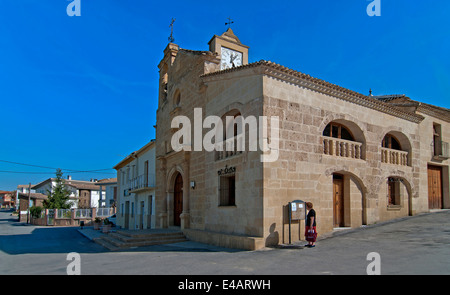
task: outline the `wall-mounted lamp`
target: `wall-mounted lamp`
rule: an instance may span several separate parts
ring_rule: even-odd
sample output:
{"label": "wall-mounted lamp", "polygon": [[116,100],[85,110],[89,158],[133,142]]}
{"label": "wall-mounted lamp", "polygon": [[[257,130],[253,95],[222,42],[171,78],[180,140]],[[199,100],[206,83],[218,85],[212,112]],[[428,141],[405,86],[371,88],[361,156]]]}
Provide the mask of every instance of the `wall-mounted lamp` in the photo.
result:
{"label": "wall-mounted lamp", "polygon": [[190,184],[191,188],[194,189],[195,187],[195,181],[191,181]]}

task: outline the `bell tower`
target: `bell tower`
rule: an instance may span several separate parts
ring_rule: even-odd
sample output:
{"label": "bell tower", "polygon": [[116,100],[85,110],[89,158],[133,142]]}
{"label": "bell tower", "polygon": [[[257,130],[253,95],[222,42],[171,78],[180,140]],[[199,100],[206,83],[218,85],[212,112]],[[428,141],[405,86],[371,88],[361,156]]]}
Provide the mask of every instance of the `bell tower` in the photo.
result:
{"label": "bell tower", "polygon": [[159,91],[158,108],[167,100],[167,88],[169,77],[169,69],[172,65],[176,57],[179,50],[179,46],[173,43],[169,43],[164,51],[164,56],[158,66],[159,70]]}
{"label": "bell tower", "polygon": [[226,32],[219,36],[215,34],[212,38],[208,43],[210,51],[217,54],[221,61],[220,64],[220,70],[223,70],[240,66],[248,64],[248,51],[249,47],[241,43],[238,37],[236,36],[231,28],[228,28]]}

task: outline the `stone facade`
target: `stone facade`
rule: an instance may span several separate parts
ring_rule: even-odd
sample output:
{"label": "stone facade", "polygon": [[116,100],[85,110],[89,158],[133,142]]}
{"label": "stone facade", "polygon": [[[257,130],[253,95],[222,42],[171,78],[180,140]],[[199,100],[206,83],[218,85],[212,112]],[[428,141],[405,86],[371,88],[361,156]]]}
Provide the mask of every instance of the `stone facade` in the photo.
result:
{"label": "stone facade", "polygon": [[[442,141],[450,142],[449,124],[450,120],[449,110],[430,106],[410,109],[408,98],[403,97],[403,105],[385,97],[366,96],[324,81],[267,61],[248,64],[248,50],[230,30],[219,36],[214,36],[210,43],[210,51],[195,51],[183,49],[171,42],[166,48],[160,66],[160,88],[157,115],[156,140],[156,227],[180,226],[190,238],[223,246],[252,249],[288,242],[287,204],[294,200],[311,201],[317,213],[319,235],[331,231],[338,227],[354,227],[429,211],[427,167],[430,163],[442,167],[443,208],[450,208],[448,160],[445,155],[438,159],[431,154],[430,144],[433,140],[433,124],[439,124]],[[203,128],[202,121],[209,116],[228,116],[279,117],[279,133],[278,160],[271,162],[261,162],[262,151],[249,151],[250,125],[244,125],[247,147],[244,151],[215,151],[197,150],[193,140],[196,130],[202,130],[202,139],[211,129]],[[175,152],[171,146],[172,137],[181,127],[171,122],[178,116],[186,116],[192,124],[192,138],[186,141],[191,148]],[[218,48],[222,46],[241,52],[244,57],[242,66],[220,70],[221,56]],[[294,221],[291,230],[293,240],[302,239],[304,222]],[[201,123],[195,115],[195,109],[201,109]],[[176,185],[180,174],[183,184]],[[274,127],[269,119],[269,130]]]}

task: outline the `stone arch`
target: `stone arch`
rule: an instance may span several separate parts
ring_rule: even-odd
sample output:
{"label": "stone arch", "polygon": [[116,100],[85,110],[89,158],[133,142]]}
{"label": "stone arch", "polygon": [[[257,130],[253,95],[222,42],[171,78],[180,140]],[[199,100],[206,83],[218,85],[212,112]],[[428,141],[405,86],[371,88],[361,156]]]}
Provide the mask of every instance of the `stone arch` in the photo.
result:
{"label": "stone arch", "polygon": [[360,123],[358,119],[350,115],[344,114],[330,114],[325,117],[319,126],[319,131],[321,135],[326,127],[329,123],[335,122],[343,125],[347,127],[352,133],[355,138],[355,140],[361,142],[365,144],[366,143],[365,132],[366,134],[366,129],[364,125]]}
{"label": "stone arch", "polygon": [[224,107],[218,111],[215,115],[221,118],[222,120],[224,133],[223,135],[223,139],[225,139],[225,132],[227,128],[225,120],[226,116],[235,116],[239,115],[245,117],[243,113],[243,109],[244,105],[240,102],[234,102]]}
{"label": "stone arch", "polygon": [[[243,133],[248,134],[245,130],[239,130],[237,124],[232,124],[232,122],[227,122],[226,118],[227,116],[237,118],[235,117],[241,116],[245,118],[242,112],[243,104],[239,102],[234,102],[223,108],[217,114],[220,118],[222,122],[222,135],[223,145],[222,150],[216,151],[215,155],[215,159],[218,160],[226,158],[237,154],[241,154],[246,148],[247,139],[241,135],[239,141],[237,141],[238,135],[243,134]],[[235,136],[231,136],[232,133]]]}
{"label": "stone arch", "polygon": [[367,194],[368,190],[361,176],[359,176],[357,172],[347,166],[334,166],[327,169],[326,168],[325,174],[326,176],[330,176],[334,174],[334,173],[338,173],[347,175],[352,176],[355,180],[361,187],[362,189],[364,194]]}
{"label": "stone arch", "polygon": [[[167,174],[166,186],[167,202],[167,221],[169,226],[178,225],[174,221],[180,219],[175,217],[175,188],[175,182],[178,175],[181,175],[182,179],[185,180],[185,174],[181,166],[176,165],[171,168]],[[181,199],[182,204],[187,201],[185,199],[186,197],[186,193],[183,193],[182,200]]]}
{"label": "stone arch", "polygon": [[400,180],[400,181],[405,187],[407,195],[406,201],[408,202],[407,206],[408,210],[408,215],[411,216],[413,215],[413,198],[417,197],[418,196],[418,192],[417,192],[414,184],[405,173],[401,173],[403,172],[396,170],[398,171],[386,171],[383,176],[377,184],[378,190],[380,190],[383,184],[383,183],[387,182],[389,178],[394,178]]}
{"label": "stone arch", "polygon": [[[325,170],[326,181],[335,185],[334,176],[342,176],[343,193],[344,203],[344,217],[345,221],[343,222],[345,227],[358,227],[369,223],[368,212],[368,189],[363,179],[356,170],[348,168],[347,166],[335,166]],[[326,192],[327,195],[323,197],[333,206],[334,196],[334,187],[331,187],[331,191]]]}
{"label": "stone arch", "polygon": [[217,116],[222,117],[223,115],[228,113],[233,110],[236,110],[244,116],[245,115],[243,112],[244,105],[240,102],[233,102],[219,110],[216,114]]}
{"label": "stone arch", "polygon": [[168,66],[166,62],[164,62],[160,68],[160,79],[159,84],[160,82],[159,89],[159,103],[165,102],[167,98],[167,94],[168,88],[167,89],[168,81]]}
{"label": "stone arch", "polygon": [[361,149],[361,154],[360,159],[366,159],[366,148],[367,144],[365,135],[367,131],[365,125],[361,123],[358,119],[350,115],[344,114],[328,114],[323,120],[319,126],[319,130],[321,136],[326,128],[330,123],[336,123],[341,125],[348,129],[352,135],[355,141],[362,144]]}
{"label": "stone arch", "polygon": [[181,100],[181,91],[178,89],[176,89],[173,96],[173,103],[174,107],[176,107],[180,106]]}
{"label": "stone arch", "polygon": [[239,116],[242,116],[241,112],[237,109],[232,109],[230,110],[221,116],[222,121],[223,125],[223,139],[228,139],[227,134],[231,134],[232,131],[235,137],[236,136],[241,133],[242,133],[242,130],[238,130],[237,125],[231,126],[233,124],[229,123],[227,126],[226,117],[233,117],[235,118]]}
{"label": "stone arch", "polygon": [[173,185],[174,185],[177,174],[178,173],[180,173],[184,178],[184,172],[181,166],[182,165],[175,165],[171,167],[167,174],[166,185],[166,191],[168,192],[171,190],[173,190]]}
{"label": "stone arch", "polygon": [[412,164],[412,156],[413,150],[411,140],[407,135],[402,132],[399,128],[394,126],[390,126],[390,127],[383,129],[383,130],[379,135],[377,139],[380,144],[387,135],[391,135],[397,139],[401,147],[401,151],[409,152],[408,153],[407,162],[407,166],[411,166]]}

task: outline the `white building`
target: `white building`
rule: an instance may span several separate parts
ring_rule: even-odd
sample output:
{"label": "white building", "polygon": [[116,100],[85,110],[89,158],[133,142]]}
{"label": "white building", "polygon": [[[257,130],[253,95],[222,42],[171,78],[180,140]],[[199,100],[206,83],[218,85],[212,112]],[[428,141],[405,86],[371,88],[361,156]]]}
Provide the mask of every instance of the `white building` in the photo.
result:
{"label": "white building", "polygon": [[100,200],[99,201],[99,207],[105,208],[116,207],[117,197],[117,178],[109,178],[105,179],[102,179],[95,183],[99,188],[100,191],[104,192],[103,196],[105,197]]}
{"label": "white building", "polygon": [[155,141],[154,139],[140,149],[130,154],[114,167],[117,171],[117,184],[118,188],[117,201],[117,225],[123,228],[136,230],[141,229],[146,229],[155,228]]}
{"label": "white building", "polygon": [[[100,193],[100,187],[96,185],[96,181],[94,180],[89,181],[73,180],[68,175],[68,179],[64,180],[67,189],[71,192],[70,196],[70,200],[73,204],[72,203],[72,208],[98,208],[100,199],[105,199],[106,193],[104,192]],[[46,195],[48,194],[48,191],[53,192],[53,189],[56,185],[56,178],[49,178],[31,187],[36,193],[40,193]]]}

